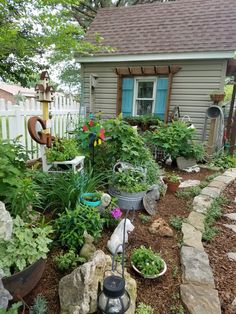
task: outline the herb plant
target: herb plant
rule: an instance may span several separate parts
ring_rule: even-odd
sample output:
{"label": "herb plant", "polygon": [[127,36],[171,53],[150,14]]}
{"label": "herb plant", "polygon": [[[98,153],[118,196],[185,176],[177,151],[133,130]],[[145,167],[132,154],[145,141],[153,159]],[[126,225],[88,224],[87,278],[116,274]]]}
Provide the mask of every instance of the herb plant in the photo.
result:
{"label": "herb plant", "polygon": [[80,256],[72,249],[65,253],[62,252],[54,258],[54,262],[56,263],[57,268],[61,271],[66,271],[66,270],[75,268],[78,265],[86,262],[86,259]]}
{"label": "herb plant", "polygon": [[184,218],[179,216],[172,216],[170,219],[170,224],[173,228],[177,230],[181,230],[182,226],[182,225]]}
{"label": "herb plant", "polygon": [[137,307],[135,313],[136,314],[154,314],[154,309],[149,305],[145,304],[141,302],[140,302]]}
{"label": "herb plant", "polygon": [[71,210],[67,209],[62,213],[58,215],[60,216],[55,220],[55,229],[58,236],[58,240],[61,245],[70,249],[78,250],[84,243],[84,231],[86,230],[90,235],[94,237],[95,240],[100,237],[103,226],[103,220],[97,208],[83,205],[82,204],[78,204],[75,209]]}
{"label": "herb plant", "polygon": [[38,294],[34,300],[33,305],[30,307],[29,314],[47,314],[48,309],[47,302],[47,301],[44,296]]}
{"label": "herb plant", "polygon": [[147,248],[143,246],[140,247],[134,250],[131,256],[131,261],[134,265],[141,273],[141,274],[145,276],[149,276],[158,275],[164,268],[164,263],[159,254],[160,253],[155,253],[151,248]]}
{"label": "herb plant", "polygon": [[167,180],[170,182],[175,183],[179,183],[181,179],[179,176],[172,173],[170,173],[166,175]]}
{"label": "herb plant", "polygon": [[52,241],[48,236],[52,233],[52,229],[49,225],[42,228],[36,227],[24,222],[18,215],[13,221],[13,231],[12,238],[8,241],[0,240],[0,267],[3,271],[6,276],[10,276],[13,272],[24,270],[23,269],[41,258],[45,259],[46,255],[49,250],[48,246]]}
{"label": "herb plant", "polygon": [[56,138],[53,144],[52,148],[47,148],[46,151],[46,157],[48,162],[59,161],[65,161],[70,160],[76,157],[79,153],[78,145],[76,140],[72,138],[64,138],[60,139]]}

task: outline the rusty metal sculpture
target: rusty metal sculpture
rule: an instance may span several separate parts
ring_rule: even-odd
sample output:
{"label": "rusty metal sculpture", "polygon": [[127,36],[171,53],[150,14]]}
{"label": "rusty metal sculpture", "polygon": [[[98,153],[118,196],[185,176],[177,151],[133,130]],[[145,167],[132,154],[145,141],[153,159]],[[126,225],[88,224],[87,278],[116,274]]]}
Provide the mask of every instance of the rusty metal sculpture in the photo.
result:
{"label": "rusty metal sculpture", "polygon": [[[52,145],[52,141],[54,140],[54,137],[49,133],[44,133],[43,130],[46,130],[46,121],[42,120],[40,117],[34,116],[35,117],[31,117],[28,121],[28,130],[33,140],[42,145],[46,145],[49,149]],[[42,131],[37,131],[37,124],[38,122],[41,126],[42,127]]]}

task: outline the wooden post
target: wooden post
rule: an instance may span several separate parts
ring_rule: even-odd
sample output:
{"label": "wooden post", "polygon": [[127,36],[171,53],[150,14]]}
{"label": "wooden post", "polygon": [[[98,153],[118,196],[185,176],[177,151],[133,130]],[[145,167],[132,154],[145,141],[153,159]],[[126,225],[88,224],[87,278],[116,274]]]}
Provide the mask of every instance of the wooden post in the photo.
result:
{"label": "wooden post", "polygon": [[234,151],[236,142],[236,109],[235,111],[234,118],[231,131],[230,144],[230,155],[234,156],[232,155],[234,155]]}
{"label": "wooden post", "polygon": [[164,122],[167,123],[168,121],[169,112],[170,106],[171,93],[172,89],[173,75],[172,73],[169,73],[168,82],[168,90],[167,95],[166,106],[165,115]]}
{"label": "wooden post", "polygon": [[210,157],[214,152],[215,135],[216,131],[215,133],[216,127],[216,119],[211,119],[209,135],[209,136],[208,142],[207,147],[208,145],[207,152]]}
{"label": "wooden post", "polygon": [[235,99],[236,91],[236,74],[234,77],[234,83],[232,95],[231,99],[229,115],[227,121],[227,138],[230,138],[232,124],[233,112]]}
{"label": "wooden post", "polygon": [[120,74],[117,79],[117,94],[116,111],[116,116],[119,116],[120,112],[121,114],[122,106],[122,77]]}

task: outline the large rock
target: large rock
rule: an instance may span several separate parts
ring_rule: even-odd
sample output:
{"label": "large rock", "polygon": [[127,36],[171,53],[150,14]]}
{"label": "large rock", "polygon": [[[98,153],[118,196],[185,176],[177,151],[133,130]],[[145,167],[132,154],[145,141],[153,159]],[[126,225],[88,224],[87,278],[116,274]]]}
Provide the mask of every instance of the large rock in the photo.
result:
{"label": "large rock", "polygon": [[[4,308],[5,310],[8,306],[8,304],[11,299],[12,301],[12,297],[11,294],[4,288],[1,278],[2,280],[3,274],[3,273],[1,269],[0,270],[0,309]],[[5,313],[4,311],[3,313]]]}
{"label": "large rock", "polygon": [[206,195],[197,195],[199,196],[194,197],[193,204],[193,210],[197,212],[203,213],[204,214],[211,205],[214,199]]}
{"label": "large rock", "polygon": [[204,252],[192,247],[183,246],[181,250],[181,257],[182,271],[183,271],[182,275],[183,283],[190,283],[200,285],[205,285],[209,287],[214,288],[214,286],[215,288],[213,275],[209,263],[208,255]]}
{"label": "large rock", "polygon": [[236,262],[236,252],[231,252],[227,253],[228,258],[231,260]]}
{"label": "large rock", "polygon": [[161,218],[157,218],[159,219],[154,220],[150,227],[149,228],[149,232],[152,234],[156,234],[165,237],[172,237],[173,235],[173,231],[165,220]]}
{"label": "large rock", "polygon": [[183,223],[182,226],[183,239],[183,243],[184,245],[196,248],[201,251],[205,251],[204,250],[202,243],[202,232],[196,229],[191,225],[187,223]]}
{"label": "large rock", "polygon": [[[59,294],[61,309],[61,314],[79,314],[96,313],[97,309],[97,298],[99,290],[99,286],[102,286],[103,281],[105,273],[108,269],[111,269],[111,258],[102,251],[98,249],[94,254],[91,260],[77,268],[70,274],[62,278],[59,283]],[[135,314],[135,305],[137,294],[137,289],[136,282],[126,271],[125,273],[126,288],[129,293],[131,297],[131,305],[129,309],[126,313],[131,314]]]}
{"label": "large rock", "polygon": [[10,240],[12,233],[13,222],[9,212],[6,210],[5,205],[3,202],[0,202],[0,239],[7,240],[5,241]]}
{"label": "large rock", "polygon": [[180,287],[180,291],[182,300],[184,304],[188,310],[190,314],[221,314],[221,308],[217,290],[202,286],[200,286],[189,284],[182,284]]}
{"label": "large rock", "polygon": [[222,190],[215,187],[206,187],[202,189],[201,193],[202,195],[206,195],[212,198],[216,198],[220,195],[221,191]]}
{"label": "large rock", "polygon": [[227,186],[227,184],[222,181],[218,181],[216,177],[208,186],[209,187],[214,187],[220,189],[222,192]]}
{"label": "large rock", "polygon": [[223,175],[216,177],[215,180],[225,183],[227,185],[231,184],[230,183],[234,181],[234,177],[225,175],[223,173]]}
{"label": "large rock", "polygon": [[189,215],[187,219],[187,222],[192,225],[192,226],[198,230],[200,230],[202,233],[204,230],[204,224],[205,216],[203,214],[193,211],[189,214]]}
{"label": "large rock", "polygon": [[178,168],[181,170],[183,170],[190,167],[196,166],[196,160],[193,158],[188,158],[188,159],[184,157],[177,157],[176,161],[177,163]]}

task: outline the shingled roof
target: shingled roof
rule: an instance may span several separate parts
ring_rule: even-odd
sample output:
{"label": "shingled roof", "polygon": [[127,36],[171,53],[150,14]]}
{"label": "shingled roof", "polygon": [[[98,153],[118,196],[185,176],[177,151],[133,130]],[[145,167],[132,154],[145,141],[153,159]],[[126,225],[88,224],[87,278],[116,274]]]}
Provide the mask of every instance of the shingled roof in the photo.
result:
{"label": "shingled roof", "polygon": [[[92,42],[96,32],[104,38],[102,44],[115,48],[115,52],[109,52],[110,55],[132,55],[156,53],[202,52],[221,51],[232,51],[236,50],[236,0],[176,0],[175,2],[153,3],[124,7],[100,9],[98,13],[86,35],[86,39]],[[108,52],[103,51],[95,55],[106,55]]]}

